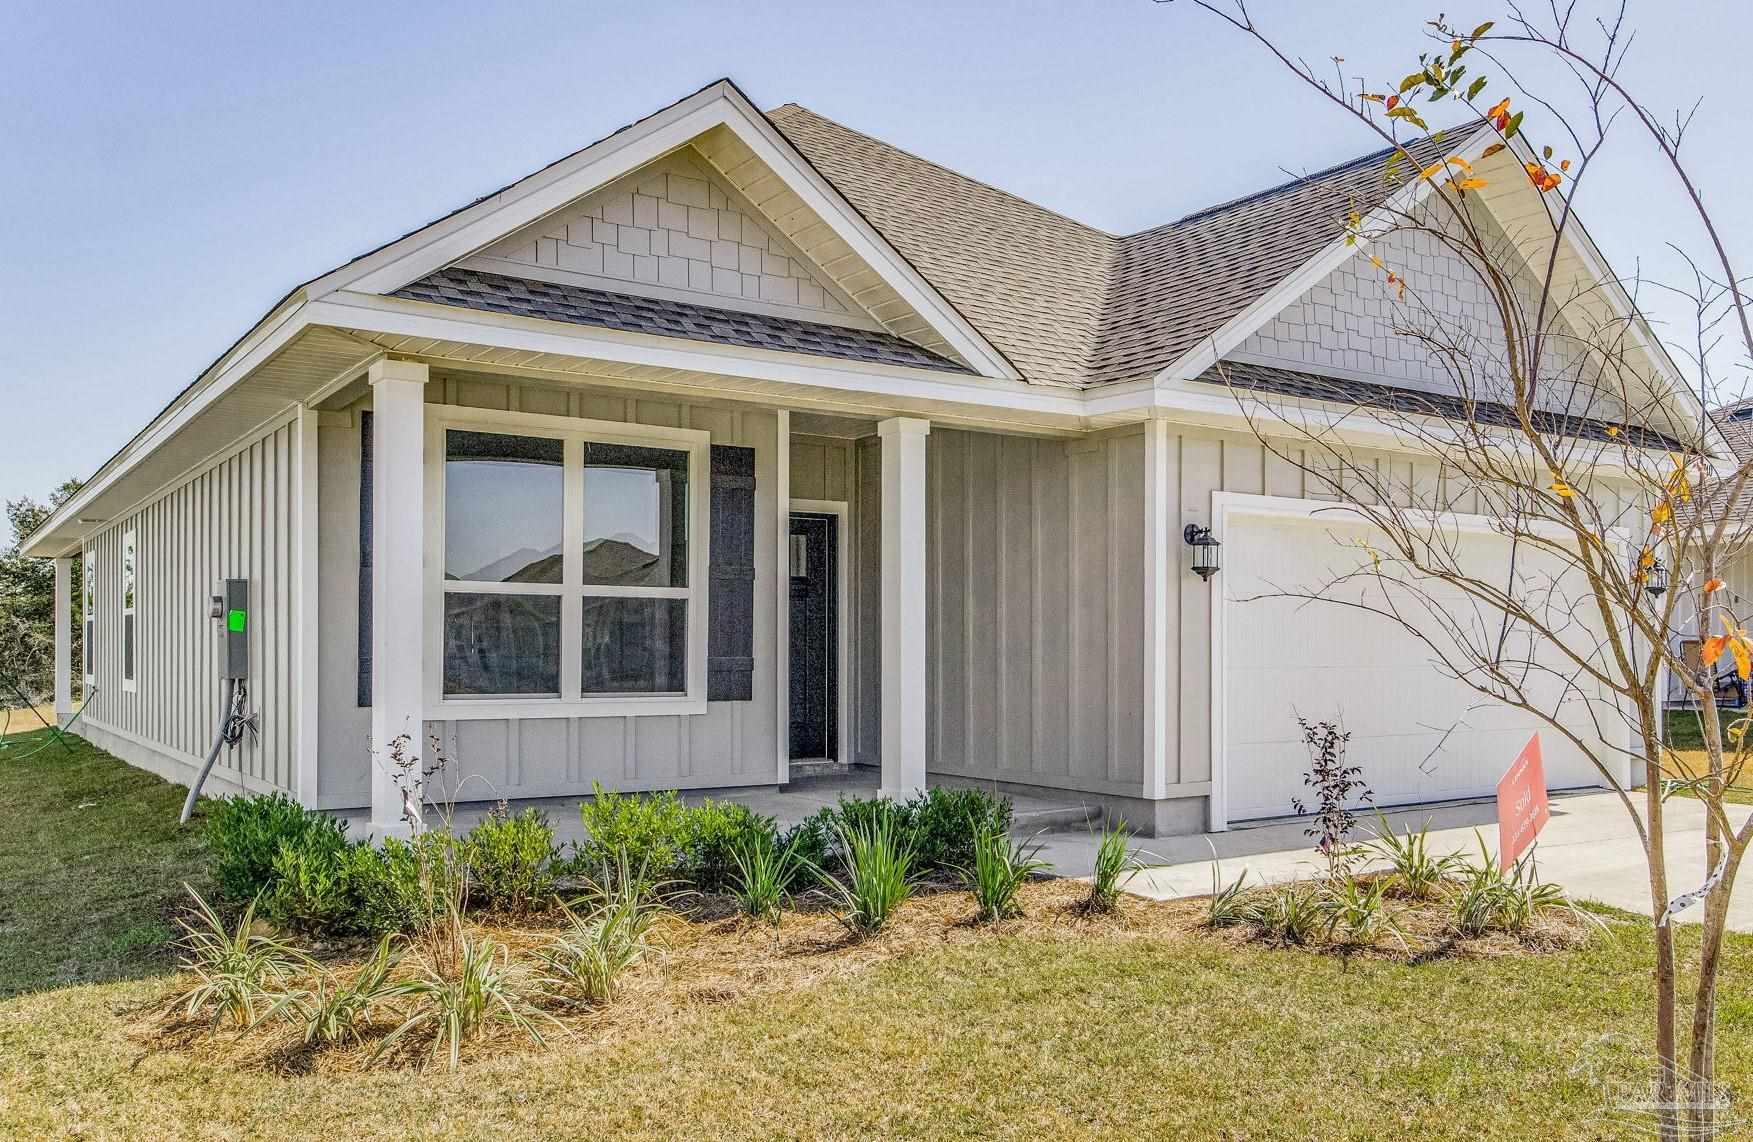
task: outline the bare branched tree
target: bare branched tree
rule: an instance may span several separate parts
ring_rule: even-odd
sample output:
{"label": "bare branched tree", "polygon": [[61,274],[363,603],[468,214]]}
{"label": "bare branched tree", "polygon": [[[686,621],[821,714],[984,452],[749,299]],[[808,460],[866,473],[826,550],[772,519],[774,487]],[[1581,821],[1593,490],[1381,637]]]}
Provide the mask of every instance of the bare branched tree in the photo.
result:
{"label": "bare branched tree", "polygon": [[[1736,825],[1725,795],[1747,766],[1747,737],[1720,729],[1716,663],[1730,664],[1744,681],[1753,670],[1744,603],[1725,586],[1725,570],[1742,550],[1751,465],[1736,461],[1708,415],[1724,382],[1713,367],[1726,355],[1753,360],[1753,332],[1742,282],[1681,149],[1691,112],[1667,121],[1628,90],[1620,75],[1632,39],[1622,8],[1593,21],[1560,4],[1462,28],[1440,17],[1428,25],[1432,43],[1405,77],[1380,86],[1345,78],[1341,60],[1316,68],[1270,38],[1240,0],[1192,1],[1256,43],[1341,113],[1351,116],[1392,148],[1385,175],[1398,186],[1385,205],[1351,212],[1344,234],[1378,278],[1396,333],[1417,349],[1418,388],[1288,387],[1243,362],[1217,366],[1264,449],[1299,470],[1312,493],[1335,502],[1333,535],[1350,554],[1322,583],[1279,586],[1275,594],[1369,612],[1421,641],[1438,669],[1492,701],[1532,714],[1590,761],[1626,808],[1647,857],[1649,900],[1655,923],[1654,1034],[1659,1102],[1693,1109],[1663,1111],[1663,1134],[1711,1133],[1717,991],[1729,896],[1753,836],[1753,820]],[[1572,212],[1580,188],[1611,136],[1651,145],[1679,185],[1675,203],[1697,217],[1708,251],[1688,261],[1690,281],[1661,285],[1610,274]],[[1665,803],[1678,793],[1695,797],[1705,811],[1704,884],[1669,884]],[[1701,711],[1705,760],[1687,765],[1663,745],[1668,686]],[[1702,937],[1683,1062],[1674,917],[1702,915]],[[1686,305],[1696,327],[1667,345],[1640,314],[1639,295],[1658,288]],[[1419,270],[1432,254],[1466,266],[1473,288],[1458,298]],[[1466,127],[1435,132],[1422,116],[1454,103],[1471,112]],[[1382,463],[1384,452],[1425,457],[1424,466]]]}

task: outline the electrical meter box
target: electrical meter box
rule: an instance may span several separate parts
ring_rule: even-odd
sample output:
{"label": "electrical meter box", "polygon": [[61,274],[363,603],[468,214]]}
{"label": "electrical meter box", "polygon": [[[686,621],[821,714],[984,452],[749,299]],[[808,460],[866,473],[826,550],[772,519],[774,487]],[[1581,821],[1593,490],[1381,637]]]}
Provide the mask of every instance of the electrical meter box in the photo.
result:
{"label": "electrical meter box", "polygon": [[220,613],[223,641],[222,678],[240,680],[249,677],[249,595],[247,578],[224,579]]}

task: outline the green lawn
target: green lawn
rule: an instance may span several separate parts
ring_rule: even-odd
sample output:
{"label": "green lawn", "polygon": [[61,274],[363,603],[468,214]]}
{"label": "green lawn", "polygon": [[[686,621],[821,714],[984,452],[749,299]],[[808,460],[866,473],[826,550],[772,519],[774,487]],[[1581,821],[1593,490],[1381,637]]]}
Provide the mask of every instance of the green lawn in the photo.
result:
{"label": "green lawn", "polygon": [[68,739],[72,751],[51,743],[47,730],[5,738],[0,753],[0,997],[68,984],[107,981],[163,972],[171,961],[166,946],[173,933],[168,914],[181,895],[184,879],[205,887],[198,827],[179,829],[176,822],[186,790],[119,762],[79,739]]}
{"label": "green lawn", "polygon": [[[281,1138],[872,1137],[1435,1138],[1644,1137],[1601,1116],[1601,1081],[1639,1074],[1651,953],[1647,923],[1619,918],[1582,949],[1543,955],[1463,955],[1419,964],[1276,949],[1196,929],[1197,905],[1127,901],[1121,922],[1082,922],[1059,910],[1073,887],[1038,884],[1026,896],[1030,917],[993,930],[960,923],[967,899],[943,895],[908,904],[896,929],[859,948],[830,950],[800,937],[813,918],[788,919],[783,953],[765,930],[701,926],[619,1006],[539,1052],[523,1046],[476,1052],[457,1075],[316,1065],[308,1074],[237,1062],[245,1050],[223,1035],[191,1053],[170,1050],[143,1035],[144,1012],[172,991],[160,947],[165,902],[198,863],[198,845],[171,828],[178,791],[85,750],[76,758],[0,759],[0,869],[8,908],[1,947],[10,999],[0,1000],[0,1136]],[[1719,1049],[1722,1078],[1753,1096],[1753,939],[1736,938],[1729,951]],[[703,970],[699,947],[774,949],[765,964],[718,978]]]}

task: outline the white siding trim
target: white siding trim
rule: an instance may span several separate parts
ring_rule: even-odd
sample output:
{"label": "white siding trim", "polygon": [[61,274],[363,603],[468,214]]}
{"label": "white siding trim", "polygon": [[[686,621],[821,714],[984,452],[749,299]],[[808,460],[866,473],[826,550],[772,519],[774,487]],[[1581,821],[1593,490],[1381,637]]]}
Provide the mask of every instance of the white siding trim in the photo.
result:
{"label": "white siding trim", "polygon": [[319,529],[320,525],[318,428],[319,412],[306,404],[298,409],[293,461],[292,539],[294,547],[291,616],[295,703],[294,724],[295,757],[293,786],[300,801],[310,806],[317,796],[320,699]]}
{"label": "white siding trim", "polygon": [[789,783],[789,715],[790,643],[789,522],[792,505],[790,494],[790,458],[791,448],[789,410],[781,409],[776,412],[776,492],[774,586],[776,604],[775,621],[776,715],[776,780],[782,786]]}

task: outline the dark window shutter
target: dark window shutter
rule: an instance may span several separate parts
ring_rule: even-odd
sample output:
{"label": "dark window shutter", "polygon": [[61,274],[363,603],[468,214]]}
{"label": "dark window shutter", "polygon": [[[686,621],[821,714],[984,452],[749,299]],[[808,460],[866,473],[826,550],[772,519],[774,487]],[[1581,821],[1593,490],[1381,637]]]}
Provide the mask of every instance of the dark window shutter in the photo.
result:
{"label": "dark window shutter", "polygon": [[372,706],[373,641],[372,595],[373,591],[373,424],[371,411],[362,411],[360,415],[361,430],[359,496],[359,538],[357,624],[357,707]]}
{"label": "dark window shutter", "polygon": [[748,701],[752,699],[754,620],[755,452],[752,448],[715,445],[711,449],[710,587],[708,601],[708,700],[713,701]]}

